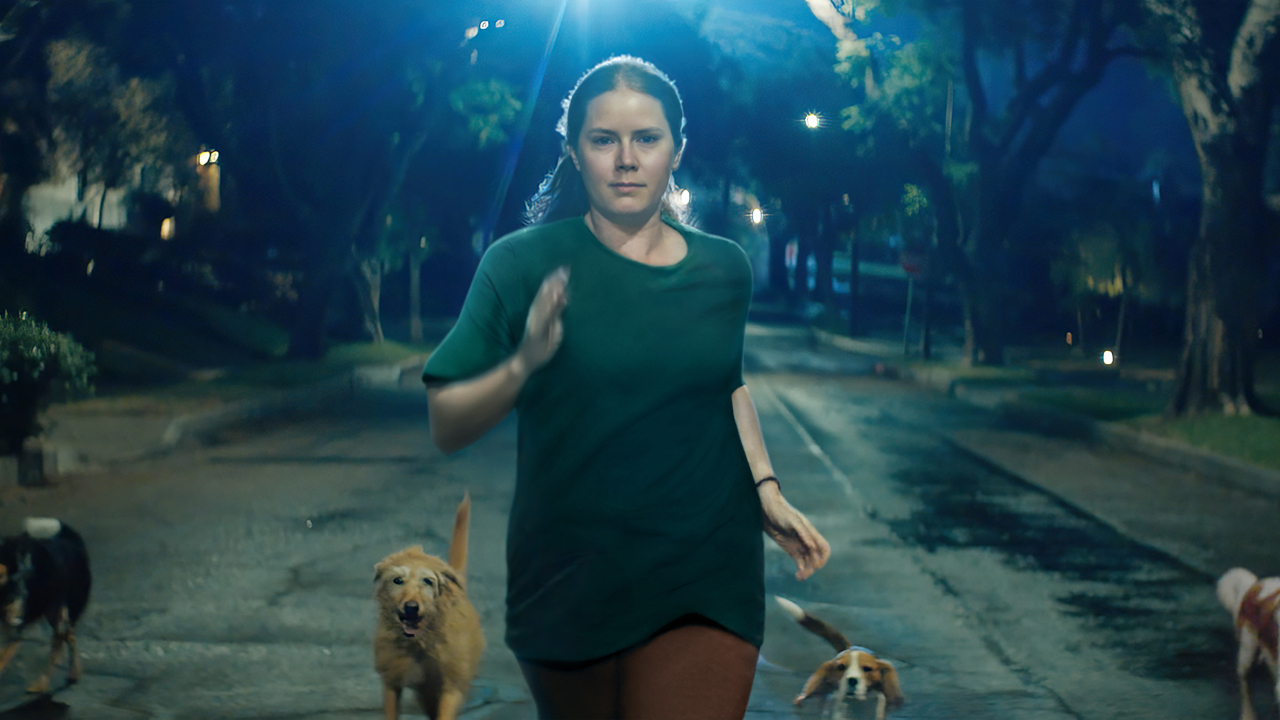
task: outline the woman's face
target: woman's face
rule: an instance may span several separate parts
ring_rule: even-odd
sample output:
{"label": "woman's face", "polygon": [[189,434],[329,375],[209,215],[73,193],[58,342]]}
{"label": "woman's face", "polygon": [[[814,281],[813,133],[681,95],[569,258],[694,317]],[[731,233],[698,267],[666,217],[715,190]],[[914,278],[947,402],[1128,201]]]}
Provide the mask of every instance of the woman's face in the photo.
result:
{"label": "woman's face", "polygon": [[583,178],[592,209],[615,223],[632,226],[645,224],[658,212],[672,172],[678,167],[681,149],[671,131],[660,101],[649,95],[627,88],[619,88],[602,94],[591,100],[587,108],[582,131],[570,153]]}

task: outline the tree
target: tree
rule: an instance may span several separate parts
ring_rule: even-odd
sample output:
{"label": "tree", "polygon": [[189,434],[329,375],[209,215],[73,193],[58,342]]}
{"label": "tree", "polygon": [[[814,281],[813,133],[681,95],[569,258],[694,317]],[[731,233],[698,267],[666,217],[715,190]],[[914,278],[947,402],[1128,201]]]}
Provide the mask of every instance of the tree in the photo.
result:
{"label": "tree", "polygon": [[53,126],[55,168],[75,173],[78,180],[77,192],[82,200],[88,187],[101,184],[96,226],[100,227],[108,191],[134,184],[142,168],[183,167],[197,146],[175,108],[172,79],[166,75],[158,78],[126,77],[110,58],[107,48],[82,38],[67,38],[50,42],[46,50],[50,75],[47,90]]}
{"label": "tree", "polygon": [[[1014,304],[1008,291],[1009,257],[1026,188],[1032,183],[1037,167],[1081,98],[1101,80],[1108,65],[1118,57],[1145,52],[1124,42],[1124,29],[1136,20],[1136,7],[1126,0],[887,0],[881,2],[839,3],[844,19],[824,16],[838,39],[837,69],[864,92],[864,100],[846,111],[845,128],[890,142],[909,156],[919,184],[927,189],[937,213],[939,256],[957,281],[964,301],[967,358],[970,363],[1002,364],[1006,337],[1006,315]],[[925,22],[919,38],[909,43],[896,36],[874,33],[862,38],[844,23],[850,18],[869,22],[876,7],[892,11],[908,10]]]}
{"label": "tree", "polygon": [[[367,329],[375,340],[381,336],[378,298],[389,255],[384,245],[388,218],[421,162],[437,163],[462,138],[479,138],[486,146],[503,141],[502,127],[513,116],[511,87],[475,76],[457,42],[466,26],[453,11],[424,13],[419,5],[395,4],[375,12],[354,12],[349,3],[327,0],[313,3],[231,3],[215,7],[193,4],[173,8],[167,25],[181,56],[181,83],[188,113],[209,143],[218,146],[227,175],[235,178],[246,211],[282,228],[279,245],[296,269],[301,285],[289,353],[312,358],[324,353],[327,311],[342,281],[355,281]],[[236,43],[209,42],[209,26],[236,37]]]}
{"label": "tree", "polygon": [[1201,213],[1198,238],[1190,260],[1183,345],[1175,387],[1167,411],[1173,417],[1211,412],[1246,415],[1264,410],[1254,389],[1255,355],[1268,242],[1275,242],[1264,194],[1265,160],[1272,137],[1271,127],[1280,88],[1280,0],[1142,0],[1167,51],[1172,75],[1198,153],[1201,171]]}

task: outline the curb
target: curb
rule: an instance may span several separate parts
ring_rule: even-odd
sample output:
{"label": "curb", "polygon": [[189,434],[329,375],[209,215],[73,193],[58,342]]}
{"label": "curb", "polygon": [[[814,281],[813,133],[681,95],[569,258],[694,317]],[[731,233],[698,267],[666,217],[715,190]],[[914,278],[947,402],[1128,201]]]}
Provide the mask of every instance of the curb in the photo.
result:
{"label": "curb", "polygon": [[[897,366],[890,375],[914,384],[932,388],[953,398],[992,410],[1024,427],[1037,428],[1056,435],[1107,443],[1111,446],[1135,450],[1154,460],[1192,471],[1211,482],[1280,500],[1280,472],[1212,452],[1147,432],[1114,423],[1099,421],[1080,414],[1017,399],[1016,389],[984,390],[971,389],[954,378],[953,374],[941,369],[914,370]],[[812,333],[817,341],[843,350],[884,358],[884,344],[851,339],[814,328]]]}
{"label": "curb", "polygon": [[[46,442],[43,449],[43,471],[47,478],[97,472],[113,465],[164,456],[177,450],[186,443],[203,441],[218,432],[235,426],[315,409],[351,397],[361,388],[397,388],[406,373],[417,373],[424,361],[424,356],[413,356],[397,364],[357,366],[350,371],[308,386],[266,393],[261,397],[235,402],[209,411],[181,414],[160,425],[163,429],[143,444],[151,447],[116,457],[95,460],[79,450],[73,442]],[[0,457],[0,488],[18,485],[17,457]]]}
{"label": "curb", "polygon": [[398,387],[405,373],[422,365],[424,359],[418,355],[396,364],[357,366],[348,373],[299,389],[282,391],[266,398],[242,401],[209,412],[181,415],[171,421],[161,437],[161,447],[157,454],[168,452],[187,440],[201,440],[216,432],[238,425],[320,407],[343,398],[350,398],[359,388]]}

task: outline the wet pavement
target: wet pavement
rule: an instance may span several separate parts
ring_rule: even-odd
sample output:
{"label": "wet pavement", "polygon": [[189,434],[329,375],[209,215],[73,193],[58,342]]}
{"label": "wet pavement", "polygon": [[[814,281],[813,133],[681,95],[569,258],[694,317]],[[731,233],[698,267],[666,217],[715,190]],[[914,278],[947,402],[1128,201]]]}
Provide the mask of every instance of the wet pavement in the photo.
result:
{"label": "wet pavement", "polygon": [[[1196,479],[1171,466],[1079,440],[1028,433],[1003,415],[874,375],[875,358],[814,347],[804,335],[783,332],[749,337],[748,379],[777,472],[792,503],[806,512],[833,545],[832,563],[806,582],[797,582],[789,558],[770,544],[766,553],[767,591],[792,599],[898,665],[907,702],[892,718],[1089,719],[1236,717],[1229,617],[1213,597],[1213,570],[1237,558],[1267,556],[1228,528],[1275,512],[1275,501]],[[89,541],[97,584],[80,630],[86,673],[80,684],[32,702],[21,690],[43,658],[46,633],[35,632],[0,680],[0,718],[379,718],[380,686],[371,665],[372,564],[409,543],[443,553],[452,512],[465,489],[474,498],[469,586],[485,627],[488,647],[466,718],[531,718],[533,714],[514,660],[501,642],[505,522],[513,487],[514,424],[508,420],[470,449],[445,458],[428,445],[423,393],[412,385],[361,389],[347,401],[296,421],[225,431],[215,444],[66,480],[55,488],[3,490],[0,523],[11,529],[27,514],[56,514],[79,528]],[[765,645],[748,716],[817,718],[823,709],[816,699],[797,709],[789,702],[830,649],[769,604]],[[1268,691],[1259,690],[1259,710],[1276,714]]]}

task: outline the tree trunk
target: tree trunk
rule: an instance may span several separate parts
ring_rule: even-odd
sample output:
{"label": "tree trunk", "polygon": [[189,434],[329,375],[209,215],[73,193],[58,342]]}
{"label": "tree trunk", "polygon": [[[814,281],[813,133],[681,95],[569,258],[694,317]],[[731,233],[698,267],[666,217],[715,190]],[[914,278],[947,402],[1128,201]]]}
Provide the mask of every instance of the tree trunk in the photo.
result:
{"label": "tree trunk", "polygon": [[817,240],[814,250],[816,262],[815,275],[815,300],[822,303],[828,307],[832,307],[833,291],[833,260],[835,245],[835,214],[833,206],[830,202],[824,202],[820,211],[821,224],[816,235]]}
{"label": "tree trunk", "polygon": [[358,264],[358,272],[354,277],[358,297],[364,318],[365,328],[374,344],[382,344],[385,339],[380,320],[380,294],[383,271],[383,263],[377,259],[365,259]]}
{"label": "tree trunk", "polygon": [[410,252],[408,260],[409,288],[409,333],[411,343],[420,344],[424,341],[421,307],[421,268],[422,262],[417,253]]}
{"label": "tree trunk", "polygon": [[102,228],[103,216],[105,210],[105,206],[108,189],[104,182],[103,190],[99,202],[96,227],[100,229]]}
{"label": "tree trunk", "polygon": [[786,251],[787,241],[781,232],[770,232],[768,236],[768,286],[776,298],[782,299],[788,296],[789,290],[787,282]]}
{"label": "tree trunk", "polygon": [[1148,10],[1164,27],[1181,102],[1199,156],[1202,182],[1202,202],[1199,234],[1190,262],[1183,349],[1167,413],[1172,416],[1192,416],[1210,411],[1242,416],[1264,410],[1254,391],[1254,367],[1265,254],[1264,160],[1267,156],[1269,123],[1275,110],[1276,56],[1280,51],[1280,0],[1249,0],[1235,30],[1229,59],[1214,49],[1205,31],[1224,22],[1220,7],[1175,0],[1143,0]]}
{"label": "tree trunk", "polygon": [[1127,320],[1127,311],[1129,303],[1129,295],[1127,291],[1122,291],[1120,297],[1120,306],[1117,315],[1117,323],[1116,334],[1113,348],[1114,354],[1118,357],[1123,357],[1123,343]]}
{"label": "tree trunk", "polygon": [[1256,156],[1242,156],[1232,150],[1234,142],[1207,143],[1201,146],[1203,197],[1200,236],[1193,250],[1189,274],[1184,344],[1168,413],[1174,416],[1193,416],[1211,411],[1231,415],[1248,415],[1266,411],[1255,393],[1255,363],[1264,253],[1261,163]]}
{"label": "tree trunk", "polygon": [[1078,354],[1082,355],[1086,352],[1085,341],[1085,337],[1084,314],[1082,304],[1077,304],[1076,310],[1077,330],[1077,336],[1075,340],[1074,346]]}
{"label": "tree trunk", "polygon": [[852,232],[850,248],[849,302],[848,307],[848,332],[850,337],[858,337],[862,331],[860,319],[861,312],[860,301],[860,231],[855,222]]}
{"label": "tree trunk", "polygon": [[297,310],[291,330],[288,356],[292,358],[313,360],[322,358],[327,348],[326,333],[328,310],[334,284],[333,279],[326,275],[318,275],[307,279],[299,292]]}

